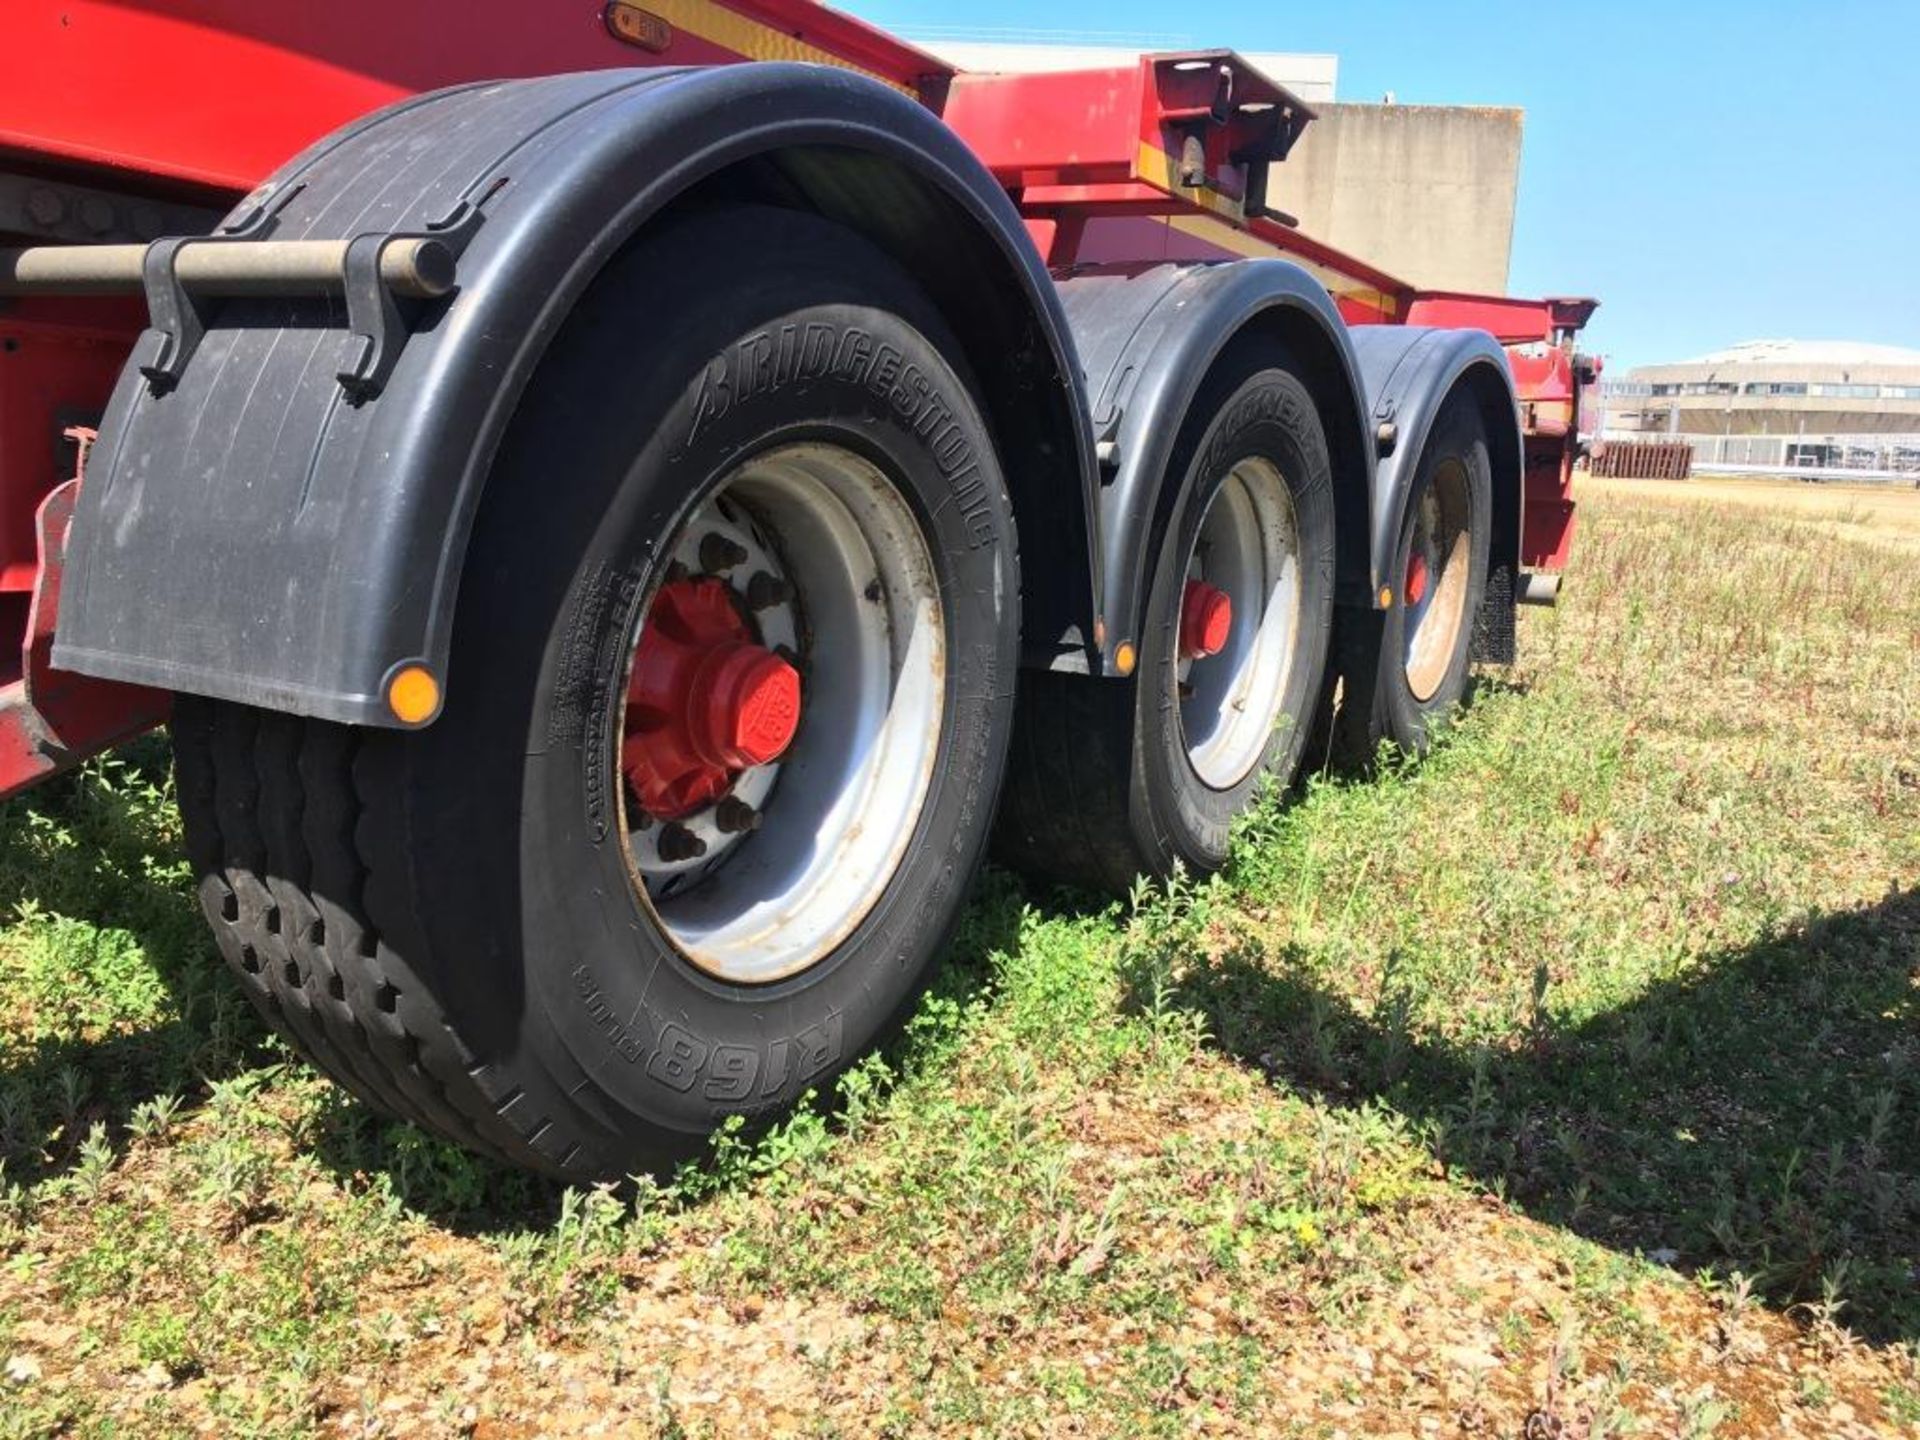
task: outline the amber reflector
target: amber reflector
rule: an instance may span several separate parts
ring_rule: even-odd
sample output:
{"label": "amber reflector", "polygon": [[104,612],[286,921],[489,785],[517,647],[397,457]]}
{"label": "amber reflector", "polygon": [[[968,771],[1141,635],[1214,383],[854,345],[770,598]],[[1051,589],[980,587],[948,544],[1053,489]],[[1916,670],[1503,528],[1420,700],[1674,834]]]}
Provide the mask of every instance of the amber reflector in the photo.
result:
{"label": "amber reflector", "polygon": [[387,703],[394,716],[404,724],[419,725],[432,718],[438,709],[440,698],[439,685],[430,671],[419,665],[410,665],[403,668],[393,675],[387,686]]}
{"label": "amber reflector", "polygon": [[614,0],[605,7],[604,18],[607,29],[616,39],[654,53],[664,53],[672,43],[673,31],[669,22],[662,17],[622,0]]}

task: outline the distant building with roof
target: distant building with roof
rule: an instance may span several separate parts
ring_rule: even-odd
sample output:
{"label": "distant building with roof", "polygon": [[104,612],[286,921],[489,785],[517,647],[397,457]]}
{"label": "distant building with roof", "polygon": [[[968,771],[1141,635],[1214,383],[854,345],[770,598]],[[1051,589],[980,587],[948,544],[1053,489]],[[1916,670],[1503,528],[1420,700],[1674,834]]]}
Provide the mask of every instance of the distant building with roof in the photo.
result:
{"label": "distant building with roof", "polygon": [[1920,350],[1852,342],[1764,340],[1736,345],[1690,361],[1637,367],[1603,386],[1604,435],[1619,438],[1660,434],[1692,442],[1698,468],[1869,470],[1906,474],[1920,471]]}

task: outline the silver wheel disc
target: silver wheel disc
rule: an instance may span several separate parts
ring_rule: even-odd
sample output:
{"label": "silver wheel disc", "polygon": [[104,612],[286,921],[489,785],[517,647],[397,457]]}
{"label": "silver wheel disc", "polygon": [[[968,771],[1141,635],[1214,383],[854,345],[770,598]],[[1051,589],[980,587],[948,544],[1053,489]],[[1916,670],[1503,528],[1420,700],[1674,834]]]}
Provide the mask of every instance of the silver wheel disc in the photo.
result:
{"label": "silver wheel disc", "polygon": [[[635,890],[681,955],[714,978],[744,984],[772,982],[799,973],[830,955],[869,914],[900,867],[932,784],[942,727],[947,667],[944,613],[929,550],[916,518],[891,480],[876,465],[842,447],[811,443],[785,447],[744,462],[700,504],[668,548],[667,576],[713,578],[718,559],[760,646],[786,657],[800,676],[800,717],[790,742],[776,759],[728,775],[726,792],[689,813],[664,818],[647,814],[632,784],[622,786],[623,831]],[[632,737],[624,710],[619,734]]]}
{"label": "silver wheel disc", "polygon": [[1402,599],[1404,610],[1404,670],[1414,700],[1424,703],[1435,696],[1454,660],[1466,616],[1471,557],[1471,519],[1467,471],[1456,461],[1446,461],[1436,468],[1416,508],[1408,550],[1403,558]]}
{"label": "silver wheel disc", "polygon": [[1231,603],[1231,629],[1218,653],[1177,660],[1175,680],[1181,729],[1190,766],[1208,787],[1222,791],[1240,784],[1261,764],[1281,715],[1287,679],[1295,664],[1302,600],[1299,534],[1292,500],[1279,470],[1265,458],[1251,457],[1238,462],[1219,486],[1202,518],[1186,568],[1186,582],[1206,584],[1225,592]]}

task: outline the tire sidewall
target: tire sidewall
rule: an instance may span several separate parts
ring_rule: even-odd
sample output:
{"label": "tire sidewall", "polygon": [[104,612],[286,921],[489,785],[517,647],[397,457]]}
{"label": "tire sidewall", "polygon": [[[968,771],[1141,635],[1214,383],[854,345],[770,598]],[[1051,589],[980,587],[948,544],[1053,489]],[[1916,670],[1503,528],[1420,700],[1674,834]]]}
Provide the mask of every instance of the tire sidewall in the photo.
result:
{"label": "tire sidewall", "polygon": [[[1136,835],[1148,855],[1202,869],[1217,869],[1227,858],[1231,825],[1267,778],[1291,779],[1304,749],[1324,670],[1333,611],[1336,526],[1329,450],[1312,396],[1294,374],[1269,362],[1248,361],[1242,378],[1212,410],[1184,471],[1184,500],[1158,551],[1136,684],[1134,810]],[[1210,504],[1236,463],[1262,457],[1277,468],[1293,507],[1300,548],[1300,614],[1296,645],[1276,725],[1260,763],[1231,788],[1212,788],[1195,772],[1188,756],[1175,685],[1180,606],[1189,555]]]}
{"label": "tire sidewall", "polygon": [[[777,285],[754,279],[714,304],[666,307],[659,326],[673,341],[646,347],[653,376],[639,375],[630,403],[581,410],[583,494],[555,498],[556,531],[575,531],[564,575],[523,577],[522,593],[543,618],[485,659],[489,688],[512,686],[511,672],[527,667],[531,705],[500,700],[470,724],[496,752],[506,733],[525,764],[517,780],[516,906],[493,907],[518,944],[499,957],[524,987],[525,1022],[511,1041],[610,1132],[610,1154],[688,1150],[726,1114],[780,1110],[826,1082],[902,1015],[930,974],[980,857],[1004,762],[1018,652],[1017,558],[1011,510],[984,419],[945,354],[956,353],[928,304],[886,264],[865,264],[858,244],[805,246],[802,232]],[[897,872],[855,931],[816,966],[772,985],[734,986],[698,969],[676,950],[634,888],[621,832],[615,726],[637,622],[661,577],[667,541],[710,491],[746,457],[796,441],[826,441],[855,451],[887,473],[918,520],[943,598],[948,676],[933,780]],[[690,357],[662,380],[660,357]]]}

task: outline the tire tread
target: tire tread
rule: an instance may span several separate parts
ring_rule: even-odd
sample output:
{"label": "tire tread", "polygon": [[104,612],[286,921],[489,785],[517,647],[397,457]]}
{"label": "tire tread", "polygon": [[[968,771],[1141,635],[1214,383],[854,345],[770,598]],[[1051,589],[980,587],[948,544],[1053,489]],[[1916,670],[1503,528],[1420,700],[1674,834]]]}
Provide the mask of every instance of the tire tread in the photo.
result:
{"label": "tire tread", "polygon": [[178,793],[203,910],[221,951],[250,1001],[300,1054],[377,1112],[421,1126],[489,1158],[566,1176],[586,1147],[525,1104],[527,1092],[516,1084],[489,1084],[494,1068],[470,1056],[375,916],[386,912],[403,929],[405,856],[396,840],[405,830],[379,811],[400,793],[382,755],[389,737],[231,704],[180,697],[173,722]]}
{"label": "tire tread", "polygon": [[1092,682],[1080,677],[1036,671],[1023,674],[996,842],[999,857],[1015,868],[1103,891],[1125,891],[1139,873],[1140,861],[1132,843],[1126,786],[1114,782],[1131,764],[1133,687]]}

